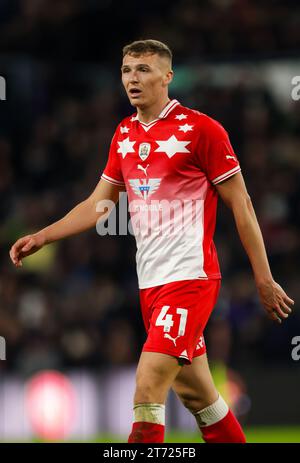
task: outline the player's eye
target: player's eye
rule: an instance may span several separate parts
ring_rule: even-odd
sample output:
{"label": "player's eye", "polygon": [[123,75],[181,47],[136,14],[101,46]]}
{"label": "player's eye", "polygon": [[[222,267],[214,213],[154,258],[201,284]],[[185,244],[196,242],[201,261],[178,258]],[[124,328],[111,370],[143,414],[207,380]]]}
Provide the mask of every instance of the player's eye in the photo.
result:
{"label": "player's eye", "polygon": [[138,68],[138,71],[143,72],[148,72],[149,70],[149,68],[147,67],[142,67]]}

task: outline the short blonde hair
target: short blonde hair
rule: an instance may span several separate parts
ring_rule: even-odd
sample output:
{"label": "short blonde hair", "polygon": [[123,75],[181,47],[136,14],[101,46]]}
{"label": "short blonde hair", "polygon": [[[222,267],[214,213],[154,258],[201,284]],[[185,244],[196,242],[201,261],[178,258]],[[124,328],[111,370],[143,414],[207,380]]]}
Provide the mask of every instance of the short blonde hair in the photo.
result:
{"label": "short blonde hair", "polygon": [[146,40],[141,40],[135,41],[123,47],[123,56],[128,55],[138,56],[149,53],[152,54],[156,54],[162,57],[168,58],[172,64],[172,53],[170,49],[167,45],[160,41],[151,39]]}

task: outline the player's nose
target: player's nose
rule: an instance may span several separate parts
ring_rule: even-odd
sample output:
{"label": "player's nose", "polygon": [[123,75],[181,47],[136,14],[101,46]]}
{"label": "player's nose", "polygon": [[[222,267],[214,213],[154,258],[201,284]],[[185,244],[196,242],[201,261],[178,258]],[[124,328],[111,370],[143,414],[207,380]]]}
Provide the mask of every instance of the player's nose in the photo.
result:
{"label": "player's nose", "polygon": [[130,75],[129,82],[130,84],[137,83],[138,83],[138,78],[137,73],[133,71]]}

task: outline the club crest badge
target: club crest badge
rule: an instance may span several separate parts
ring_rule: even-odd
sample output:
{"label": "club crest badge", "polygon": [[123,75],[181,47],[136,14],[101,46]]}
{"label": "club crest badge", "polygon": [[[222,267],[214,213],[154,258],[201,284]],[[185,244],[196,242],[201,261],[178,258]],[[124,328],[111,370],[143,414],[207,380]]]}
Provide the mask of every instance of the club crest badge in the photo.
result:
{"label": "club crest badge", "polygon": [[141,143],[139,147],[139,155],[140,157],[143,161],[149,157],[151,147],[150,143]]}

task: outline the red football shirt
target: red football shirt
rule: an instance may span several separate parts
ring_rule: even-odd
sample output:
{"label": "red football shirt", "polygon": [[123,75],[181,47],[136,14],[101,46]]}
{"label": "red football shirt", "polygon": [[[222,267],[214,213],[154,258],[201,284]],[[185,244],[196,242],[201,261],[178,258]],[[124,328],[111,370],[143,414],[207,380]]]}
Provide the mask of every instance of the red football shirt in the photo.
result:
{"label": "red football shirt", "polygon": [[217,279],[221,277],[217,255],[213,240],[216,219],[217,197],[216,185],[240,171],[240,165],[230,143],[228,135],[224,128],[216,121],[204,114],[183,106],[176,100],[171,100],[161,113],[157,119],[147,124],[141,122],[136,114],[126,118],[119,124],[112,140],[107,164],[102,175],[102,179],[117,185],[125,185],[128,196],[131,224],[136,238],[137,248],[137,271],[140,288],[147,288],[171,282],[192,279]]}

